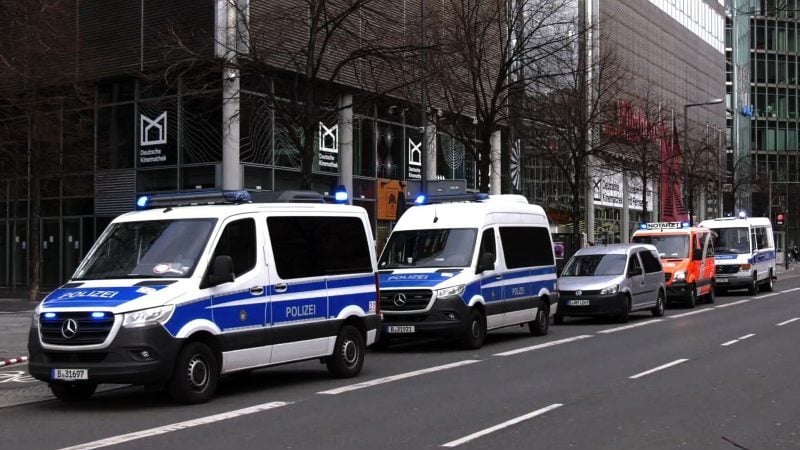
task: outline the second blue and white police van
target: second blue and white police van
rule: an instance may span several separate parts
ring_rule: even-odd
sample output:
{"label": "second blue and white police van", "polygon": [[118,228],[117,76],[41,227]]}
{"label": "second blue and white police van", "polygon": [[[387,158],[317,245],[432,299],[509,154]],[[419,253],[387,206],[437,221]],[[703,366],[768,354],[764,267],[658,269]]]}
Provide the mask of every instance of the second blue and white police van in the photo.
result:
{"label": "second blue and white police van", "polygon": [[380,277],[380,306],[383,316],[381,339],[378,346],[386,346],[393,338],[425,336],[459,338],[464,348],[475,349],[482,347],[487,330],[516,325],[528,325],[533,336],[547,334],[550,318],[557,308],[556,266],[548,219],[542,207],[528,203],[525,197],[517,195],[487,196],[483,194],[470,201],[439,203],[411,207],[400,217],[383,251],[378,265]]}
{"label": "second blue and white police van", "polygon": [[253,203],[245,190],[188,195],[172,194],[138,199],[141,209],[116,218],[101,235],[68,283],[48,295],[36,308],[29,337],[29,371],[35,378],[47,382],[55,396],[69,402],[90,398],[99,383],[115,383],[165,386],[176,400],[187,403],[205,402],[213,395],[219,376],[278,364],[320,358],[335,377],[353,377],[361,371],[366,346],[374,343],[380,322],[377,301],[377,283],[374,241],[366,211],[356,206],[325,204],[318,194],[319,203]]}
{"label": "second blue and white police van", "polygon": [[742,217],[728,217],[705,220],[698,225],[712,230],[716,271],[716,288],[718,292],[724,292],[730,289],[747,289],[748,293],[755,294],[761,289],[771,292],[776,275],[776,252],[771,220],[764,217]]}

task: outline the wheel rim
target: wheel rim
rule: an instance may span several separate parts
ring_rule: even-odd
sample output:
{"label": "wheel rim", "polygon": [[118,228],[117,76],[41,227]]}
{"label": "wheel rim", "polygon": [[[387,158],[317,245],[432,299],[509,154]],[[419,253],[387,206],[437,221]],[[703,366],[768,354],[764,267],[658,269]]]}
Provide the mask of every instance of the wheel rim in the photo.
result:
{"label": "wheel rim", "polygon": [[343,359],[345,364],[349,367],[353,366],[357,363],[359,355],[359,351],[356,343],[352,340],[348,340],[343,343],[342,351]]}
{"label": "wheel rim", "polygon": [[478,339],[480,336],[480,326],[479,321],[480,320],[476,319],[472,321],[471,327],[471,331],[473,338]]}
{"label": "wheel rim", "polygon": [[203,391],[209,383],[209,367],[207,362],[201,355],[197,354],[191,358],[187,367],[187,379],[194,391]]}
{"label": "wheel rim", "polygon": [[660,314],[663,314],[665,308],[664,301],[664,300],[661,294],[659,294],[657,302],[658,302],[658,310]]}
{"label": "wheel rim", "polygon": [[547,316],[542,308],[540,308],[538,314],[538,321],[542,329],[547,326]]}

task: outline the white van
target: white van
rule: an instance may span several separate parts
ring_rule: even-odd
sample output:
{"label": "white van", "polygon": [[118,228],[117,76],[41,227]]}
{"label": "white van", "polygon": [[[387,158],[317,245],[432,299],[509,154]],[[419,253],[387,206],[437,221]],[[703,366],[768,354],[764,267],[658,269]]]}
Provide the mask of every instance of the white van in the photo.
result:
{"label": "white van", "polygon": [[763,217],[726,217],[702,221],[699,226],[711,229],[713,233],[716,271],[716,292],[724,292],[730,289],[747,289],[750,294],[758,293],[759,287],[771,292],[776,275],[776,252],[771,220]]}
{"label": "white van", "polygon": [[35,378],[47,382],[55,396],[67,401],[86,399],[93,394],[99,382],[165,386],[176,400],[188,403],[206,402],[214,393],[219,375],[288,362],[321,358],[335,377],[357,376],[364,362],[365,346],[375,341],[380,322],[377,305],[374,241],[366,210],[352,206],[318,203],[250,203],[247,191],[219,191],[197,195],[162,195],[136,201],[141,210],[118,216],[99,238],[68,283],[51,293],[36,308],[29,339],[29,371]]}
{"label": "white van", "polygon": [[465,348],[476,349],[481,347],[487,330],[514,325],[528,324],[533,335],[545,335],[548,330],[550,317],[555,313],[557,300],[555,259],[547,216],[542,208],[528,203],[525,197],[518,195],[484,196],[480,200],[415,206],[407,210],[397,223],[384,249],[378,265],[380,277],[380,305],[383,317],[380,345],[385,347],[391,338],[416,336],[458,337]]}

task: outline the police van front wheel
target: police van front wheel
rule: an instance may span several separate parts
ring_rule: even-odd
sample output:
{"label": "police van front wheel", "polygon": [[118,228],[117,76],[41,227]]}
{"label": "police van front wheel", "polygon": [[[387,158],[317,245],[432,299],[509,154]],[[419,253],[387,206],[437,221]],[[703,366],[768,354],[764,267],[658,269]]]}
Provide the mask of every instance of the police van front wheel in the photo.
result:
{"label": "police van front wheel", "polygon": [[88,400],[94,393],[97,387],[97,384],[91,383],[77,383],[55,382],[49,384],[49,387],[54,396],[63,401],[68,402],[76,402]]}
{"label": "police van front wheel", "polygon": [[344,325],[341,329],[337,338],[333,353],[329,357],[325,358],[326,365],[329,373],[338,378],[346,378],[355,377],[360,371],[364,363],[365,345],[364,340],[361,334],[356,328],[351,325]]}
{"label": "police van front wheel", "polygon": [[486,333],[486,322],[483,314],[478,308],[472,308],[468,315],[467,328],[461,339],[461,344],[462,348],[472,350],[478,349],[482,347]]}
{"label": "police van front wheel", "polygon": [[207,402],[215,392],[219,376],[219,370],[216,357],[210,348],[204,343],[195,341],[187,344],[183,347],[178,355],[172,379],[167,386],[167,390],[176,401],[187,404],[197,404]]}

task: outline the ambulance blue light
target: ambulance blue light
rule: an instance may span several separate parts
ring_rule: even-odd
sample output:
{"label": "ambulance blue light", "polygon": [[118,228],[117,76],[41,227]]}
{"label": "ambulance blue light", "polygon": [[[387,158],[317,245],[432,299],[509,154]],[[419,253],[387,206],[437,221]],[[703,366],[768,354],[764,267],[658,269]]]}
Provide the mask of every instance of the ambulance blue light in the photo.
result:
{"label": "ambulance blue light", "polygon": [[646,230],[647,228],[647,223],[640,223],[639,225],[639,229],[641,229]]}
{"label": "ambulance blue light", "polygon": [[742,219],[746,218],[747,216],[746,212],[743,210],[739,212],[738,217]]}
{"label": "ambulance blue light", "polygon": [[104,318],[106,314],[105,312],[92,312],[91,317],[94,318]]}
{"label": "ambulance blue light", "polygon": [[688,228],[690,227],[690,223],[687,221],[683,222],[681,224],[682,229],[683,228]]}
{"label": "ambulance blue light", "polygon": [[48,319],[52,319],[56,318],[56,313],[50,312],[46,313],[44,313],[44,317]]}
{"label": "ambulance blue light", "polygon": [[342,204],[347,203],[349,197],[346,188],[342,185],[338,185],[334,193],[334,199],[336,203]]}
{"label": "ambulance blue light", "polygon": [[475,193],[474,195],[474,199],[477,201],[485,201],[490,199],[490,197],[488,193]]}
{"label": "ambulance blue light", "polygon": [[146,195],[145,195],[138,197],[136,201],[136,205],[137,209],[146,209],[149,203],[150,199],[150,197]]}
{"label": "ambulance blue light", "polygon": [[421,205],[425,203],[426,199],[426,198],[425,194],[420,193],[415,199],[414,203],[418,205]]}

